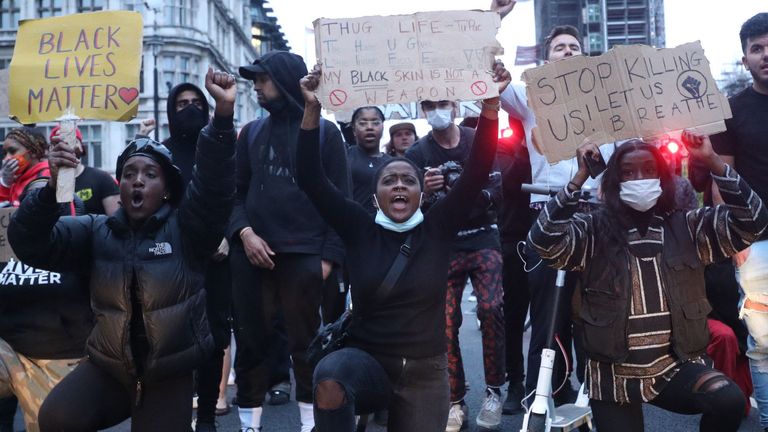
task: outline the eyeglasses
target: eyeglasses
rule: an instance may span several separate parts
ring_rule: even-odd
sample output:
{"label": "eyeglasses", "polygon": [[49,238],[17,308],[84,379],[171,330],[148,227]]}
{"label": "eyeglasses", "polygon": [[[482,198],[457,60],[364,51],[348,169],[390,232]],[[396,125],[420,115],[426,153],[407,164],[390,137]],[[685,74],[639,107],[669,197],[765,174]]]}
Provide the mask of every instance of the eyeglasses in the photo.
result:
{"label": "eyeglasses", "polygon": [[190,105],[194,105],[198,108],[203,109],[204,107],[202,100],[198,98],[195,98],[191,100],[185,99],[178,100],[176,103],[176,107],[177,111],[185,108]]}
{"label": "eyeglasses", "polygon": [[373,127],[375,128],[380,126],[384,123],[383,122],[379,120],[368,121],[364,120],[357,120],[356,124],[361,127]]}

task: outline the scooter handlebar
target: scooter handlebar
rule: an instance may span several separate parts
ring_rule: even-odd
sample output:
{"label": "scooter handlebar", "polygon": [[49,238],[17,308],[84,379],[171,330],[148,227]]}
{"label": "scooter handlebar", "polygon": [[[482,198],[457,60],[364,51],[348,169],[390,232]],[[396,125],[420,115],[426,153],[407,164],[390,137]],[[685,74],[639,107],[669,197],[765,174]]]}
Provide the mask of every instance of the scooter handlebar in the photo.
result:
{"label": "scooter handlebar", "polygon": [[[521,186],[521,191],[525,193],[554,196],[561,190],[566,186],[564,185],[559,186],[555,186],[544,184],[530,184],[522,183]],[[591,188],[586,186],[582,187],[582,191],[591,192]]]}

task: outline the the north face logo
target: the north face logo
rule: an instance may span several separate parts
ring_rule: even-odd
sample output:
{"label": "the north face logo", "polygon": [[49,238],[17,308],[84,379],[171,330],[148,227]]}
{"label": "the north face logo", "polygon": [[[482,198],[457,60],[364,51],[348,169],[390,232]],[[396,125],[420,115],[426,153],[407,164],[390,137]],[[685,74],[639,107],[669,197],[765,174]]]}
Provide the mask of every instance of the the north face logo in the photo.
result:
{"label": "the north face logo", "polygon": [[155,256],[159,256],[172,254],[172,247],[170,243],[166,242],[159,242],[161,243],[156,243],[155,247],[149,248],[149,252],[154,254]]}
{"label": "the north face logo", "polygon": [[61,273],[49,272],[44,270],[40,270],[15,260],[11,259],[0,273],[0,285],[8,285],[27,286],[36,285],[61,284]]}

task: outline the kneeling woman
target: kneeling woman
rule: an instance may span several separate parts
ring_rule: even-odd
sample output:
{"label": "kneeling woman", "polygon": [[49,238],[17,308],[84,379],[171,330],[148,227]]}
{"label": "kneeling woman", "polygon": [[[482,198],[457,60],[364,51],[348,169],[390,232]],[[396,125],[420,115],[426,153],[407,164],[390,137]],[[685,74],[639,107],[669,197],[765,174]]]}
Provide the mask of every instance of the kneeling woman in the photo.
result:
{"label": "kneeling woman", "polygon": [[704,289],[704,265],[720,261],[747,247],[759,237],[768,222],[768,214],[760,199],[739,176],[714,153],[708,137],[685,132],[682,139],[691,155],[706,161],[726,205],[687,211],[674,211],[674,182],[662,155],[654,146],[635,140],[623,144],[611,157],[602,181],[604,208],[588,215],[576,213],[580,189],[588,174],[581,158],[599,154],[594,144],[586,143],[577,150],[579,170],[568,185],[549,202],[529,233],[529,242],[553,267],[581,271],[580,285],[573,302],[588,358],[586,376],[594,419],[598,430],[643,431],[642,403],[646,402],[677,413],[690,414],[702,413],[700,431],[736,431],[741,421],[745,399],[737,385],[720,372],[710,368],[704,354],[708,343],[707,314],[711,309]]}
{"label": "kneeling woman", "polygon": [[217,102],[213,122],[200,132],[197,147],[196,170],[182,200],[185,189],[178,168],[173,164],[170,152],[162,145],[148,139],[137,139],[123,151],[117,162],[121,207],[112,217],[101,215],[59,218],[55,195],[56,173],[60,167],[76,167],[77,157],[60,143],[49,154],[52,175],[48,185],[30,193],[14,216],[9,228],[10,243],[23,262],[51,271],[78,271],[90,275],[90,295],[96,323],[86,343],[87,360],[82,362],[53,389],[41,407],[39,418],[41,432],[84,432],[104,429],[131,417],[134,431],[188,431],[191,419],[192,371],[213,352],[213,341],[205,314],[204,266],[221,241],[234,200],[234,133],[232,119],[236,88],[234,80],[229,74],[208,70],[205,87]]}
{"label": "kneeling woman", "polygon": [[[297,150],[298,184],[307,194],[321,215],[337,232],[345,244],[350,275],[354,308],[351,332],[346,347],[330,354],[319,362],[314,373],[316,429],[320,432],[346,432],[355,430],[355,414],[389,409],[388,431],[443,432],[446,427],[449,403],[444,313],[450,246],[459,226],[472,207],[465,204],[477,198],[488,177],[496,151],[498,120],[498,97],[484,101],[474,144],[464,172],[446,197],[431,207],[425,215],[421,214],[422,177],[419,169],[405,158],[394,158],[382,165],[375,174],[375,199],[378,209],[375,221],[361,205],[344,197],[327,179],[321,166],[319,145],[320,105],[313,93],[321,73],[316,69],[302,80],[305,108]],[[383,295],[378,291],[407,238],[410,238],[410,256],[397,282]],[[509,80],[509,73],[498,63],[494,74],[502,92]]]}

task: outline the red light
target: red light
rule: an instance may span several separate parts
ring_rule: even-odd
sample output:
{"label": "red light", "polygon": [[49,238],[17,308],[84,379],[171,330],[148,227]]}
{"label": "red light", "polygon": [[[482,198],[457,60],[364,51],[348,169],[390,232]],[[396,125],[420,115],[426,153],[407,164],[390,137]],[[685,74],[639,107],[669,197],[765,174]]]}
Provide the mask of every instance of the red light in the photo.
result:
{"label": "red light", "polygon": [[514,130],[510,128],[506,128],[500,131],[500,138],[509,138],[513,136],[514,134]]}
{"label": "red light", "polygon": [[676,154],[680,149],[680,145],[675,141],[669,141],[667,144],[667,148],[670,153],[672,154]]}

